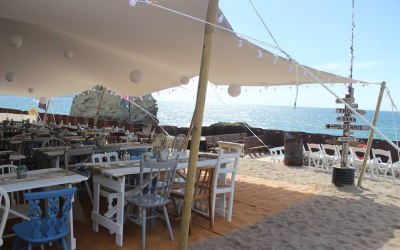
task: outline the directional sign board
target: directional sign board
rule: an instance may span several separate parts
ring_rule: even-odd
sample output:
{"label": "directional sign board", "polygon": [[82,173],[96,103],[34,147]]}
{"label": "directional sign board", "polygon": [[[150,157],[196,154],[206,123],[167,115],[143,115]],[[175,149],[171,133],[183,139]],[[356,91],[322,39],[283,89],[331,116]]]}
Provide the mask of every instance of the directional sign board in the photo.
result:
{"label": "directional sign board", "polygon": [[354,133],[351,131],[345,131],[344,134],[344,136],[350,136]]}
{"label": "directional sign board", "polygon": [[353,117],[349,117],[341,116],[343,117],[338,117],[335,119],[339,122],[355,122],[356,120],[357,119]]}
{"label": "directional sign board", "polygon": [[354,102],[354,98],[343,98],[339,99],[336,99],[336,103],[341,104],[339,103],[343,103],[339,100],[341,100],[347,103],[353,103]]}
{"label": "directional sign board", "polygon": [[341,142],[346,141],[358,141],[358,138],[352,137],[338,137],[337,140],[339,141],[343,141]]}
{"label": "directional sign board", "polygon": [[[348,114],[352,114],[353,113],[350,109],[342,108],[336,108],[336,113]],[[357,110],[356,108],[356,111],[362,115],[364,115],[366,113],[365,110]]]}
{"label": "directional sign board", "polygon": [[339,129],[344,130],[342,129],[349,130],[370,130],[370,127],[366,125],[355,125],[333,124],[326,124],[325,127],[327,129]]}

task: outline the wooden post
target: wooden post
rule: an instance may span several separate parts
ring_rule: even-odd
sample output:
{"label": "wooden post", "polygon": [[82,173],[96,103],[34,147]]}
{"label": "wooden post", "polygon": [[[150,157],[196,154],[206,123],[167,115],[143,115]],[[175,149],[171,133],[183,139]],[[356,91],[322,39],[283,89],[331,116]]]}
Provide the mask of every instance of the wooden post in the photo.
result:
{"label": "wooden post", "polygon": [[43,122],[46,123],[47,123],[47,116],[49,107],[51,100],[51,98],[48,99],[50,100],[48,100],[45,112],[43,119]]}
{"label": "wooden post", "polygon": [[[361,187],[364,176],[366,169],[366,165],[369,158],[369,156],[372,145],[374,133],[374,129],[372,128],[371,128],[367,144],[367,146],[362,165],[357,185],[359,187]],[[378,99],[373,119],[372,124],[375,128],[377,120],[384,92],[385,88],[386,82],[382,82]]]}
{"label": "wooden post", "polygon": [[[206,23],[205,28],[201,66],[200,70],[198,88],[196,101],[196,105],[193,116],[193,125],[188,170],[187,175],[186,190],[184,198],[183,210],[178,249],[183,250],[187,249],[187,246],[192,204],[195,178],[197,161],[200,142],[201,133],[207,87],[208,82],[209,68],[211,56],[212,39],[215,27]],[[209,0],[207,14],[207,22],[215,24],[218,8],[219,0]]]}
{"label": "wooden post", "polygon": [[100,86],[102,87],[102,91],[100,97],[99,103],[97,108],[96,115],[94,119],[93,126],[93,128],[96,128],[97,126],[97,122],[99,117],[99,113],[101,106],[103,98],[105,92],[105,88],[104,86]]}

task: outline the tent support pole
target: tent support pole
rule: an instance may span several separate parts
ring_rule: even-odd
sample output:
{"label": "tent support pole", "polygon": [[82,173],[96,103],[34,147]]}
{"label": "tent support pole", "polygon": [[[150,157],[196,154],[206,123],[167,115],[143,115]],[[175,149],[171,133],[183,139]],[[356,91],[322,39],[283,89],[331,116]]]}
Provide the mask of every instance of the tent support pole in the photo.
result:
{"label": "tent support pole", "polygon": [[[194,188],[197,161],[199,149],[203,118],[207,88],[212,46],[212,40],[215,27],[206,23],[204,37],[202,57],[196,101],[196,105],[193,116],[193,125],[188,168],[185,194],[184,198],[183,209],[178,249],[183,250],[187,249],[188,236],[191,217],[191,212]],[[207,22],[214,24],[216,23],[216,19],[219,0],[209,0],[207,14]]]}
{"label": "tent support pole", "polygon": [[[371,128],[367,144],[367,146],[362,165],[358,181],[357,186],[361,188],[362,184],[362,181],[364,177],[366,169],[366,165],[369,158],[370,152],[372,145],[374,133],[374,129],[372,128]],[[386,84],[386,82],[382,82],[378,99],[373,119],[372,124],[375,128],[377,120],[384,92]]]}
{"label": "tent support pole", "polygon": [[102,91],[100,97],[99,103],[97,109],[95,118],[93,124],[93,128],[96,128],[97,126],[97,122],[99,117],[99,113],[103,99],[103,97],[105,92],[105,88],[106,87],[102,86]]}
{"label": "tent support pole", "polygon": [[51,98],[49,98],[49,101],[48,99],[47,104],[45,112],[43,119],[43,122],[47,123],[47,118],[48,110],[51,100]]}

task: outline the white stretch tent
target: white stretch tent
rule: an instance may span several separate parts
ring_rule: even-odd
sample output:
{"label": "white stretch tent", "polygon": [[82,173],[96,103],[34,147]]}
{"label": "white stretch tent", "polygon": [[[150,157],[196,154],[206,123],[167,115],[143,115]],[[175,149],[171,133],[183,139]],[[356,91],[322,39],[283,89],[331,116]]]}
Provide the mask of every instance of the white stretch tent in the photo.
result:
{"label": "white stretch tent", "polygon": [[[92,87],[97,84],[101,84],[122,94],[132,96],[140,96],[180,85],[183,80],[198,75],[200,64],[205,24],[162,9],[149,4],[139,4],[130,8],[128,0],[72,0],[68,1],[52,0],[0,0],[0,86],[2,94],[21,95],[38,97],[45,96],[57,96],[75,93]],[[235,34],[218,28],[214,36],[210,75],[209,79],[213,84],[227,85],[258,86],[315,83],[316,80],[299,68],[297,76],[292,62],[282,58],[273,63],[275,55],[263,49],[264,58],[258,59],[257,48],[246,45],[238,49],[238,38]],[[205,20],[206,16],[208,0],[158,0],[156,4]],[[307,69],[326,83],[348,83],[352,80],[309,68]],[[220,25],[229,28],[227,21]]]}

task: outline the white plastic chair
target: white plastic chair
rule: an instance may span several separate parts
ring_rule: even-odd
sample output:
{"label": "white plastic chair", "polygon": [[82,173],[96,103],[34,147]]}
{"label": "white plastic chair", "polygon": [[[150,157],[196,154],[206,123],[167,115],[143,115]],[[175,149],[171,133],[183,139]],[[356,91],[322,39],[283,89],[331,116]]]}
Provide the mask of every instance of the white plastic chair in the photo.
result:
{"label": "white plastic chair", "polygon": [[10,210],[10,201],[9,197],[7,193],[4,189],[0,187],[0,207],[2,211],[1,212],[0,231],[0,246],[4,245],[3,244],[3,235],[6,224]]}
{"label": "white plastic chair", "polygon": [[[393,178],[393,183],[395,183],[395,167],[394,169],[390,151],[388,151],[380,149],[376,149],[372,148],[373,160],[373,170],[372,172],[374,176],[376,171],[376,179],[379,179],[380,176],[386,177],[389,171],[391,172],[392,180]],[[396,169],[398,169],[397,166]],[[383,175],[382,173],[383,170]]]}
{"label": "white plastic chair", "polygon": [[271,148],[269,149],[271,157],[270,161],[273,162],[279,162],[283,160],[284,158],[284,147],[282,146],[278,147]]}
{"label": "white plastic chair", "polygon": [[322,162],[321,166],[322,170],[324,170],[330,172],[332,171],[332,167],[336,164],[340,162],[341,156],[340,158],[340,154],[336,146],[335,145],[325,144],[321,144]]}
{"label": "white plastic chair", "polygon": [[[212,221],[214,221],[215,209],[222,210],[224,218],[227,211],[228,213],[228,220],[230,223],[232,218],[233,204],[234,191],[235,185],[235,180],[239,164],[239,161],[241,153],[240,150],[235,151],[231,151],[225,154],[223,149],[218,149],[218,158],[215,171],[215,175],[213,183],[212,206],[213,207],[211,217],[212,215]],[[216,198],[224,199],[226,193],[229,193],[229,204],[226,210],[226,201],[224,200],[220,203],[223,207],[216,208]],[[233,160],[233,163],[227,164],[223,164],[222,161],[227,159]],[[227,178],[231,179],[227,182]]]}
{"label": "white plastic chair", "polygon": [[322,163],[322,152],[321,148],[319,144],[309,143],[307,143],[308,148],[310,153],[309,152],[308,167],[312,166],[311,165],[311,160],[315,168],[320,168]]}
{"label": "white plastic chair", "polygon": [[[366,152],[366,148],[356,147],[350,147],[350,163],[351,167],[355,168],[356,172],[356,175],[359,175],[360,167],[363,163]],[[374,174],[372,173],[373,167],[373,161],[369,155],[369,159],[367,160],[366,169],[370,175],[370,176]]]}

